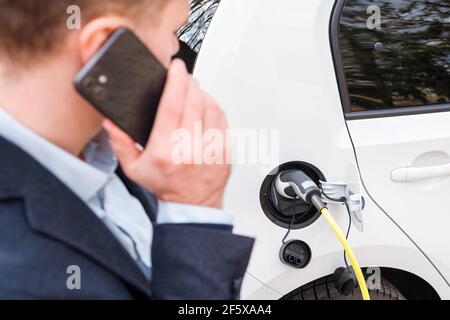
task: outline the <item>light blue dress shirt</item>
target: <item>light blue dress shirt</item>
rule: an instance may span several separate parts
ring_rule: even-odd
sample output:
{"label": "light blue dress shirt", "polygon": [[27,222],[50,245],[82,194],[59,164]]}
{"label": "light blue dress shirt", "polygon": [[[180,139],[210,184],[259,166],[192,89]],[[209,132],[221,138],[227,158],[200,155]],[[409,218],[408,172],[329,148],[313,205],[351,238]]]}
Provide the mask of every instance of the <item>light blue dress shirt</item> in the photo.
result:
{"label": "light blue dress shirt", "polygon": [[[87,146],[83,154],[84,161],[76,157],[41,137],[21,124],[0,107],[0,136],[13,143],[29,154],[61,181],[89,207],[106,225],[122,244],[146,274],[150,277],[151,271],[151,249],[153,233],[153,227],[142,205],[128,190],[124,184],[115,173],[118,167],[118,161],[112,151],[107,133],[103,131]],[[231,215],[225,211],[208,208],[160,201],[157,219],[157,224],[182,223],[211,224],[232,224]]]}

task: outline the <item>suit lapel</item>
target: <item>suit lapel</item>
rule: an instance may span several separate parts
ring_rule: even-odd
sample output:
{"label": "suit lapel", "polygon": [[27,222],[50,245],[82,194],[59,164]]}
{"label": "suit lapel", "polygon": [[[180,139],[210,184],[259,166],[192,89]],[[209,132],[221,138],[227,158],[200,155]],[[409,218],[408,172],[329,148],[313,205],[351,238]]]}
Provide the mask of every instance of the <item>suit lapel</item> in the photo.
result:
{"label": "suit lapel", "polygon": [[87,206],[60,181],[31,157],[14,145],[0,138],[0,200],[13,197],[22,198],[25,204],[25,208],[29,223],[32,229],[48,236],[82,253],[122,279],[129,284],[150,296],[150,284],[132,258],[120,243],[104,224]]}
{"label": "suit lapel", "polygon": [[117,171],[117,174],[124,183],[127,188],[131,194],[139,200],[143,206],[150,220],[153,224],[157,224],[156,223],[158,208],[158,203],[156,197],[152,194],[143,188],[133,182],[126,177],[120,167]]}

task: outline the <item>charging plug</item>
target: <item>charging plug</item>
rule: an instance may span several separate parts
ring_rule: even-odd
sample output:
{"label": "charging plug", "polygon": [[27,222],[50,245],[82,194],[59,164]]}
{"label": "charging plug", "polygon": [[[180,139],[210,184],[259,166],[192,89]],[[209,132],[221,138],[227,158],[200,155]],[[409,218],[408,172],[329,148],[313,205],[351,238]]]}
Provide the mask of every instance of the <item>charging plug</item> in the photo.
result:
{"label": "charging plug", "polygon": [[357,286],[357,280],[354,272],[352,267],[345,268],[341,267],[336,270],[334,274],[334,283],[336,288],[341,295],[345,296],[349,296],[354,291]]}
{"label": "charging plug", "polygon": [[276,180],[275,185],[278,193],[284,197],[290,199],[302,198],[307,204],[311,204],[315,206],[319,211],[326,207],[325,203],[321,200],[322,192],[318,186],[311,178],[302,171],[298,170],[291,170],[279,174]]}

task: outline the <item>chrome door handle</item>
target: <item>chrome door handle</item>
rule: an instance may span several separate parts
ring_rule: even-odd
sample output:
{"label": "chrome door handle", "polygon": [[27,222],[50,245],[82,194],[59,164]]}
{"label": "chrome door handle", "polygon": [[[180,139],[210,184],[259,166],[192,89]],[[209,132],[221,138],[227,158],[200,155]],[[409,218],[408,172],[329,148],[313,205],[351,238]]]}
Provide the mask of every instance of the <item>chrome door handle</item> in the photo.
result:
{"label": "chrome door handle", "polygon": [[391,173],[391,180],[394,182],[398,182],[402,183],[407,182],[412,182],[430,179],[441,177],[450,176],[450,163],[447,164],[434,166],[424,167],[413,167],[413,166],[394,169]]}

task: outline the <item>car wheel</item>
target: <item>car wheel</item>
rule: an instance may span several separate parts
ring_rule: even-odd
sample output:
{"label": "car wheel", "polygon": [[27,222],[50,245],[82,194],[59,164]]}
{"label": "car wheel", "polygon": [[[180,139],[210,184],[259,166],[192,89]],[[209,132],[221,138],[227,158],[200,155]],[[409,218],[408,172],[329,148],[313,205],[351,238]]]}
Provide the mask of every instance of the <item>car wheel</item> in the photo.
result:
{"label": "car wheel", "polygon": [[[358,287],[348,296],[344,296],[339,293],[334,283],[334,276],[329,276],[313,282],[300,288],[284,297],[284,300],[362,300],[362,296]],[[381,279],[381,284],[379,289],[368,289],[372,300],[407,300],[398,289],[385,279]]]}

